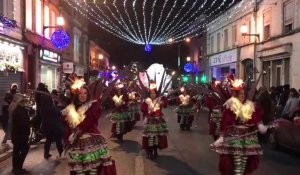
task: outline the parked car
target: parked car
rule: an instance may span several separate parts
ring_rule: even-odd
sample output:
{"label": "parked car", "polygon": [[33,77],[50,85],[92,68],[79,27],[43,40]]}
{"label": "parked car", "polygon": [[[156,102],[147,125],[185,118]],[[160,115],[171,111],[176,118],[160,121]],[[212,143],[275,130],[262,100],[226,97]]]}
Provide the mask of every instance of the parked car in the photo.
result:
{"label": "parked car", "polygon": [[286,148],[300,154],[300,130],[299,121],[292,121],[285,119],[277,119],[276,122],[277,122],[277,126],[276,128],[272,128],[269,137],[269,141],[272,147],[276,149],[277,148],[281,147]]}

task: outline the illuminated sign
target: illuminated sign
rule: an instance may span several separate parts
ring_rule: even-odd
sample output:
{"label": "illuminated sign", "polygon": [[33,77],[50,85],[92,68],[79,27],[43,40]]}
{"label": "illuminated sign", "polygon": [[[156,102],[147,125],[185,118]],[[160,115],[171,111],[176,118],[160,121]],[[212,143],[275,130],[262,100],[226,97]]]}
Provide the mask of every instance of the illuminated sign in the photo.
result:
{"label": "illuminated sign", "polygon": [[59,61],[60,63],[60,55],[54,52],[48,51],[50,50],[42,49],[40,51],[40,59],[41,57],[44,61],[45,60],[58,63]]}

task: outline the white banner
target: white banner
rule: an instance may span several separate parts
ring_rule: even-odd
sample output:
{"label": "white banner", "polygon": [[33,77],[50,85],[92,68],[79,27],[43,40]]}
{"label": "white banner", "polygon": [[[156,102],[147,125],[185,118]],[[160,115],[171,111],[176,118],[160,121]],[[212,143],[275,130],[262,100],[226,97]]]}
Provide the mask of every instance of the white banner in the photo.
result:
{"label": "white banner", "polygon": [[75,67],[75,72],[77,76],[84,76],[84,71],[85,73],[84,69],[85,71],[84,67],[76,66]]}
{"label": "white banner", "polygon": [[209,58],[209,65],[210,67],[224,64],[232,63],[237,61],[237,49],[233,49],[235,50],[232,50],[222,53],[214,55]]}

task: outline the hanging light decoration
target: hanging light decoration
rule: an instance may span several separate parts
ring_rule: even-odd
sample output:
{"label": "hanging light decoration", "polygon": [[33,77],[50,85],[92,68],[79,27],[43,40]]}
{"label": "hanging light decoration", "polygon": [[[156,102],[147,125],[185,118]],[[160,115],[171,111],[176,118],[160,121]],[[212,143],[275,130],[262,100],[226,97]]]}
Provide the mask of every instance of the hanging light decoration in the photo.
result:
{"label": "hanging light decoration", "polygon": [[81,14],[103,29],[124,40],[137,44],[145,45],[145,51],[148,44],[149,45],[155,45],[168,44],[168,39],[173,38],[175,43],[191,37],[201,34],[201,32],[206,26],[208,22],[210,22],[230,7],[239,0],[138,0],[126,0],[122,1],[112,0],[63,0],[70,6],[76,10]]}
{"label": "hanging light decoration", "polygon": [[145,49],[146,52],[151,52],[152,50],[152,45],[150,44],[146,44],[144,49]]}
{"label": "hanging light decoration", "polygon": [[50,40],[53,46],[59,49],[63,49],[67,47],[68,46],[70,42],[70,38],[68,34],[68,33],[61,29],[56,29],[58,30],[55,30],[51,36]]}

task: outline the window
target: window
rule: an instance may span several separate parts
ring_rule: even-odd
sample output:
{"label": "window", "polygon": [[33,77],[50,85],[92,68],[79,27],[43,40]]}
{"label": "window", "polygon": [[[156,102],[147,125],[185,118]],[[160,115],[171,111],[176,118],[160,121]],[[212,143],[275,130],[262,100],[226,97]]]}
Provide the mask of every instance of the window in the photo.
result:
{"label": "window", "polygon": [[42,34],[42,5],[41,0],[36,0],[36,31],[38,34]]}
{"label": "window", "polygon": [[0,0],[0,14],[4,14],[4,4],[3,0]]}
{"label": "window", "polygon": [[221,35],[219,32],[217,35],[217,52],[221,51],[220,50],[221,42]]}
{"label": "window", "polygon": [[287,1],[289,2],[285,2],[283,6],[284,10],[283,8],[284,14],[284,33],[287,33],[293,30],[294,26],[293,23],[294,25],[294,1]]}
{"label": "window", "polygon": [[238,26],[234,25],[232,27],[232,46],[235,47],[236,46],[237,38],[237,27]]}
{"label": "window", "polygon": [[214,36],[211,36],[210,43],[210,53],[213,53],[214,51]]}
{"label": "window", "polygon": [[229,48],[228,41],[228,29],[225,29],[224,32],[224,48],[225,50]]}
{"label": "window", "polygon": [[[45,5],[44,10],[44,26],[49,26],[50,25],[50,21],[49,8],[47,5]],[[49,38],[50,34],[50,32],[49,28],[47,29],[45,29],[44,33],[45,31],[45,37],[48,38]]]}
{"label": "window", "polygon": [[264,40],[266,40],[270,38],[270,28],[271,20],[270,11],[266,12],[263,14],[263,28],[264,36]]}
{"label": "window", "polygon": [[[51,14],[51,26],[56,26],[56,14],[52,9]],[[55,30],[55,29],[54,27],[51,31],[51,35]]]}
{"label": "window", "polygon": [[[251,28],[251,18],[248,23],[248,33],[252,34],[250,33],[252,33]],[[251,40],[251,36],[248,36],[248,41],[250,44]]]}
{"label": "window", "polygon": [[77,62],[78,64],[79,60],[79,38],[78,34],[74,33],[74,44],[73,42],[74,48],[73,47],[74,51],[74,62]]}
{"label": "window", "polygon": [[26,28],[30,30],[32,30],[32,0],[26,0]]}

